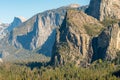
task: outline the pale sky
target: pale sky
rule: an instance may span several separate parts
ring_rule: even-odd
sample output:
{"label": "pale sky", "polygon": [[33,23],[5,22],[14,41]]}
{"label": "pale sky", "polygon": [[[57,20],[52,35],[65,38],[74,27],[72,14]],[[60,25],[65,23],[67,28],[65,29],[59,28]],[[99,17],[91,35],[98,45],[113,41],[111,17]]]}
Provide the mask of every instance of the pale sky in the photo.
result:
{"label": "pale sky", "polygon": [[0,22],[8,23],[12,22],[13,18],[16,16],[22,16],[28,19],[29,18],[38,13],[42,12],[46,10],[53,9],[63,6],[64,6],[75,3],[76,4],[84,5],[88,5],[90,0],[0,0]]}

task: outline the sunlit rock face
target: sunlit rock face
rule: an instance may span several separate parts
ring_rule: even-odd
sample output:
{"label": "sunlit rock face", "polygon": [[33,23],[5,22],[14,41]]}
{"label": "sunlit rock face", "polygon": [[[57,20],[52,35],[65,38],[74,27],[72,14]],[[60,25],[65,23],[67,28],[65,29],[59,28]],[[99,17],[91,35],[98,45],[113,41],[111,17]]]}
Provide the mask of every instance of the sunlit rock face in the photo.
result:
{"label": "sunlit rock face", "polygon": [[14,23],[14,21],[9,25],[17,24],[17,26],[11,27],[8,28],[9,32],[5,38],[0,42],[0,51],[5,51],[9,53],[10,55],[7,56],[7,60],[12,59],[12,60],[17,59],[23,59],[23,55],[25,59],[26,55],[29,58],[32,53],[34,56],[34,52],[36,54],[42,54],[46,56],[51,56],[53,46],[55,42],[56,33],[56,29],[60,27],[63,21],[67,10],[70,9],[82,10],[81,9],[84,11],[85,10],[87,6],[79,7],[77,5],[77,9],[74,5],[74,8],[68,7],[69,6],[65,6],[57,9],[50,10],[44,11],[46,12],[39,13],[35,15],[29,19],[25,21],[23,18],[15,18],[16,23]]}
{"label": "sunlit rock face", "polygon": [[101,21],[106,20],[104,19],[109,18],[120,19],[120,7],[119,3],[120,5],[120,0],[91,0],[90,3],[90,4],[87,10],[86,11],[87,14],[92,16],[96,18]]}
{"label": "sunlit rock face", "polygon": [[[91,41],[93,37],[88,33],[88,29],[87,31],[85,25],[90,25],[86,27],[89,28],[94,29],[92,28],[93,26],[91,25],[95,25],[96,28],[99,28],[95,30],[98,32],[100,32],[101,29],[99,29],[103,27],[102,26],[97,19],[93,18],[94,17],[89,16],[83,12],[82,11],[72,10],[68,10],[65,18],[60,28],[60,29],[57,30],[57,33],[55,43],[53,47],[53,50],[51,60],[51,64],[56,65],[63,65],[67,63],[72,63],[76,65],[82,65],[83,63],[86,64],[90,62],[91,56],[93,54],[91,43],[92,45]],[[97,35],[99,34],[95,34],[93,35]]]}
{"label": "sunlit rock face", "polygon": [[[37,48],[37,53],[41,53],[46,55],[47,56],[51,56],[52,48],[55,41],[56,30],[55,29],[60,27],[60,26],[62,23],[65,16],[67,10],[71,8],[72,8],[74,7],[70,7],[66,6],[67,7],[62,7],[57,9],[49,10],[42,13],[40,13],[34,16],[19,26],[14,29],[10,34],[9,37],[8,42],[17,48],[23,48],[27,50],[36,50]],[[75,6],[74,8],[76,8]]]}

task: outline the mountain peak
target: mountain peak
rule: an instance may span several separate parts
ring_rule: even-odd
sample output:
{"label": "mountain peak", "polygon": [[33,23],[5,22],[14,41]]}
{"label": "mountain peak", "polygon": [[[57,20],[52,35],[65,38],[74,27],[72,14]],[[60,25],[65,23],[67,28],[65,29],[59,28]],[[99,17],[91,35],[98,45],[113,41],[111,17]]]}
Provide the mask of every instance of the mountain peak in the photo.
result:
{"label": "mountain peak", "polygon": [[12,23],[10,24],[6,30],[9,32],[10,32],[16,27],[21,26],[19,25],[26,21],[26,19],[25,18],[20,16],[21,17],[14,17],[14,19]]}
{"label": "mountain peak", "polygon": [[80,5],[78,4],[71,4],[67,7],[76,8],[80,7]]}
{"label": "mountain peak", "polygon": [[20,20],[21,22],[25,22],[27,20],[25,18],[21,16],[16,16],[18,17],[14,17],[14,20]]}

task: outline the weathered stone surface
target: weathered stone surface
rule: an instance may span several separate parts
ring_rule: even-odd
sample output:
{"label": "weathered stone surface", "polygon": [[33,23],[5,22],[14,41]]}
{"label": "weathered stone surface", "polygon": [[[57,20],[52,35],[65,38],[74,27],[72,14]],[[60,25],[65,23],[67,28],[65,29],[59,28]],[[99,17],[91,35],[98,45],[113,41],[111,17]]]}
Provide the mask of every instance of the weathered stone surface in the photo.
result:
{"label": "weathered stone surface", "polygon": [[[60,26],[63,20],[67,10],[72,8],[77,10],[79,8],[80,11],[82,8],[83,12],[85,10],[87,6],[79,7],[78,5],[74,5],[72,6],[67,6],[61,7],[57,9],[48,10],[44,12],[36,14],[36,15],[27,20],[27,21],[24,22],[23,21],[25,20],[16,18],[14,19],[18,21],[15,24],[15,22],[10,25],[12,25],[19,24],[15,26],[10,28],[10,34],[9,34],[3,38],[4,39],[0,41],[0,52],[4,51],[9,53],[10,55],[7,56],[4,60],[8,61],[12,60],[11,61],[31,59],[32,57],[32,59],[37,55],[38,57],[38,54],[42,54],[50,57],[52,52],[52,48],[55,41],[56,30],[54,30]],[[44,60],[44,55],[42,58],[38,59],[40,56],[35,59],[42,60]],[[22,21],[23,23],[19,25],[20,21],[21,23]]]}
{"label": "weathered stone surface", "polygon": [[110,36],[110,40],[108,40],[109,42],[109,46],[108,46],[106,54],[109,56],[105,57],[109,59],[110,56],[110,59],[114,59],[116,56],[116,52],[120,51],[120,23],[117,23],[112,25],[111,26],[110,28],[112,29],[109,29]]}
{"label": "weathered stone surface", "polygon": [[92,16],[98,19],[98,20],[102,21],[107,18],[109,18],[120,19],[120,7],[119,3],[120,5],[120,0],[91,0],[90,3],[90,4],[87,10],[86,11],[87,14]]}
{"label": "weathered stone surface", "polygon": [[[83,62],[89,63],[87,62],[89,62],[89,58],[92,53],[91,48],[91,40],[92,36],[88,35],[86,30],[85,27],[86,24],[95,24],[97,25],[96,28],[99,24],[99,27],[101,27],[100,23],[95,19],[85,14],[85,13],[73,10],[69,10],[67,13],[67,15],[60,28],[57,32],[56,39],[56,43],[54,45],[53,50],[53,54],[51,60],[52,64],[58,64],[73,63],[77,65],[79,65]],[[91,25],[87,26],[88,27]]]}
{"label": "weathered stone surface", "polygon": [[99,59],[104,59],[111,60],[115,58],[116,56],[116,51],[117,53],[120,49],[120,27],[119,23],[114,23],[116,24],[113,24],[109,26],[104,30],[102,32],[98,37],[93,39],[93,48],[94,52],[93,57],[93,61]]}
{"label": "weathered stone surface", "polygon": [[46,11],[42,13],[40,13],[34,16],[16,28],[10,33],[8,41],[10,45],[11,44],[17,48],[20,49],[22,48],[28,50],[35,50],[37,49],[36,53],[41,53],[47,56],[51,56],[51,52],[53,44],[54,44],[55,38],[55,33],[56,35],[55,28],[58,27],[59,27],[59,24],[60,26],[64,18],[65,12],[66,14],[66,9],[62,8],[61,8],[59,9],[58,9]]}

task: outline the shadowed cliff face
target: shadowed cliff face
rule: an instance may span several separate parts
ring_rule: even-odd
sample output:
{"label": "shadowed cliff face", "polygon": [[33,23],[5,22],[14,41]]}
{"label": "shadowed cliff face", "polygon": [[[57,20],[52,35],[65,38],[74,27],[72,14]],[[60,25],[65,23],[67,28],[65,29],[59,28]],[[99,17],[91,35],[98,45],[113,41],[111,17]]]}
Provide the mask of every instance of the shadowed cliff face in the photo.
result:
{"label": "shadowed cliff face", "polygon": [[120,49],[120,45],[119,47],[120,43],[120,35],[119,37],[120,33],[120,27],[119,23],[115,23],[111,25],[107,27],[107,28],[102,31],[98,37],[93,38],[92,43],[93,51],[94,53],[92,58],[92,62],[99,59],[103,59],[104,61],[104,59],[109,60],[113,60],[116,56],[117,58],[117,53]]}
{"label": "shadowed cliff face", "polygon": [[[36,48],[37,42],[38,38],[37,40],[38,36],[38,31],[39,33],[38,24],[39,20],[38,15],[36,19],[36,20],[33,26],[34,26],[32,31],[26,34],[27,35],[17,36],[17,42],[19,42],[23,48],[30,50],[32,50]],[[15,45],[17,45],[16,43]]]}
{"label": "shadowed cliff face", "polygon": [[54,29],[53,31],[45,42],[42,46],[43,47],[40,47],[38,51],[37,52],[37,53],[41,53],[45,55],[46,56],[51,56],[53,46],[55,42],[56,30]]}
{"label": "shadowed cliff face", "polygon": [[101,18],[100,17],[100,10],[101,0],[90,0],[90,4],[88,8],[88,10],[87,8],[85,12],[89,15],[92,16],[97,19]]}
{"label": "shadowed cliff face", "polygon": [[64,20],[64,14],[65,16],[66,9],[62,8],[55,10],[51,10],[38,14],[34,16],[30,19],[24,23],[20,26],[16,28],[10,33],[9,38],[9,44],[11,44],[17,48],[21,49],[22,48],[26,49],[27,50],[34,50],[39,49],[41,50],[37,50],[36,53],[41,53],[46,55],[49,56],[51,55],[51,49],[53,45],[55,40],[54,41],[55,37],[55,33],[54,31],[57,26],[58,28],[60,24],[61,25],[63,18]]}

